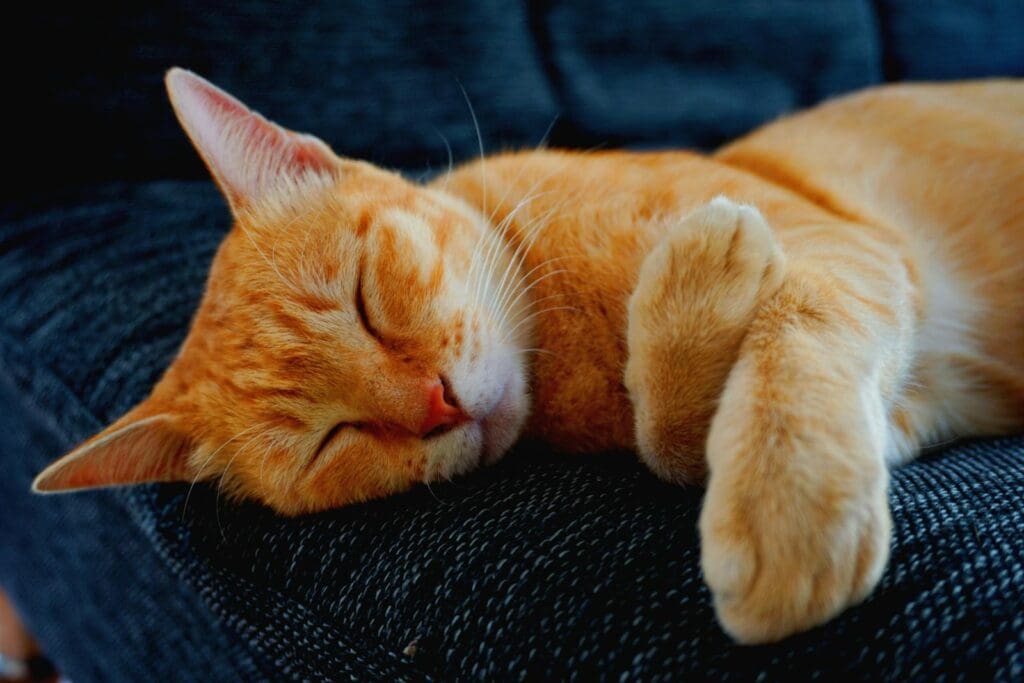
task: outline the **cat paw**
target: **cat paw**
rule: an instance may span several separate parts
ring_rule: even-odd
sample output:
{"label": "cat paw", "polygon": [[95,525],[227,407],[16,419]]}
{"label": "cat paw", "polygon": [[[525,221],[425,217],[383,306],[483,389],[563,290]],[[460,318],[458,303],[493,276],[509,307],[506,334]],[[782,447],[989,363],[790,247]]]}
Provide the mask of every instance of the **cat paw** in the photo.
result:
{"label": "cat paw", "polygon": [[759,305],[779,288],[784,274],[784,256],[770,228],[758,210],[720,196],[677,223],[646,258],[629,305],[627,362],[624,379],[634,405],[637,449],[642,460],[662,479],[687,485],[703,480],[705,469],[703,448],[714,407],[743,337]]}
{"label": "cat paw", "polygon": [[[877,481],[847,482],[839,486],[814,472],[804,481],[778,482],[770,475],[750,471],[730,484],[718,485],[713,474],[700,520],[702,571],[713,596],[715,612],[723,629],[741,644],[770,643],[823,623],[867,596],[879,581],[888,556],[891,526],[885,486]],[[885,482],[884,464],[873,476]]]}

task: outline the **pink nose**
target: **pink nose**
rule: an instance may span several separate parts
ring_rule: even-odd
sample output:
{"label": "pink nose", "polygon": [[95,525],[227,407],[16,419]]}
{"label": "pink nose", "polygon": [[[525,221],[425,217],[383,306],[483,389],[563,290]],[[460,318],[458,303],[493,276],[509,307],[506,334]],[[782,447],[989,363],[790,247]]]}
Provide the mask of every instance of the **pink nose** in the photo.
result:
{"label": "pink nose", "polygon": [[470,416],[457,406],[457,402],[448,390],[442,380],[438,379],[431,383],[428,388],[428,408],[426,416],[418,431],[421,437],[428,435],[439,427],[454,425],[470,420]]}

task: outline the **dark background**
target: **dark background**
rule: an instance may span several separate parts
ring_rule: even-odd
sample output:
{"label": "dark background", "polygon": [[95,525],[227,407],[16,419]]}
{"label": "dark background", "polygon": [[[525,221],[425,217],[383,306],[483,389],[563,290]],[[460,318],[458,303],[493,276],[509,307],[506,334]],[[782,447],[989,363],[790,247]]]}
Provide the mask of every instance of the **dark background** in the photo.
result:
{"label": "dark background", "polygon": [[476,138],[459,82],[476,108],[487,151],[536,145],[554,120],[549,142],[554,146],[714,146],[784,112],[812,104],[825,97],[883,81],[1024,74],[1024,1],[1008,0],[968,3],[957,0],[748,0],[740,2],[586,2],[466,0],[332,3],[248,0],[244,2],[123,2],[28,6],[4,19],[6,150],[18,163],[8,182],[29,192],[44,185],[146,178],[203,178],[204,172],[173,117],[162,87],[161,76],[172,64],[195,70],[285,126],[313,132],[340,152],[387,166],[420,171],[447,165],[446,138],[459,161],[477,152]]}

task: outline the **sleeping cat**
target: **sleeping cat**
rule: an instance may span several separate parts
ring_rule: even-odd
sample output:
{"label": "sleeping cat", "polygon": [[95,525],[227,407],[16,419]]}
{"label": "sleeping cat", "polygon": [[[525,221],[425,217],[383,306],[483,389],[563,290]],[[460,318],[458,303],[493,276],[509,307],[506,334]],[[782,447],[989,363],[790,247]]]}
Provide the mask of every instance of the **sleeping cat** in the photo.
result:
{"label": "sleeping cat", "polygon": [[878,581],[888,554],[887,466],[913,457],[921,446],[959,436],[1009,433],[1024,426],[1024,85],[1009,81],[887,87],[850,96],[767,126],[713,154],[533,151],[482,158],[422,186],[363,162],[336,157],[322,141],[278,127],[193,73],[173,68],[166,81],[175,112],[228,200],[236,223],[214,258],[206,292],[181,351],[146,401],[38,475],[37,492],[155,481],[219,479],[228,490],[294,515],[384,496],[471,470],[500,458],[524,432],[568,453],[631,448],[656,475],[670,482],[708,485],[700,524],[703,571],[724,629],[743,643],[771,641],[818,624],[865,596]]}

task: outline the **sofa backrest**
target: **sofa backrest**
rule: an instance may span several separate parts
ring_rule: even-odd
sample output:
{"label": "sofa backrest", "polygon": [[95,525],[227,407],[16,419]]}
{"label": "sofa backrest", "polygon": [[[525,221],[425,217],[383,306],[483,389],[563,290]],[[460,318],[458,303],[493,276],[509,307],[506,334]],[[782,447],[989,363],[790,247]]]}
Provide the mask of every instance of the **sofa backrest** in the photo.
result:
{"label": "sofa backrest", "polygon": [[230,3],[158,2],[76,3],[56,12],[49,5],[8,26],[6,126],[19,172],[13,186],[169,177],[202,177],[204,172],[173,117],[162,88],[162,73],[173,64],[193,69],[285,125],[318,134],[341,153],[404,169],[435,170],[447,164],[449,143],[456,161],[477,153],[477,139],[462,88],[474,107],[487,151],[536,145],[550,128],[549,143],[559,146],[713,146],[770,118],[840,92],[895,78],[937,78],[1024,73],[1024,4],[1020,0],[899,2],[895,0],[740,0],[736,1],[578,0],[571,2],[474,0],[373,2],[324,2],[249,0]]}

